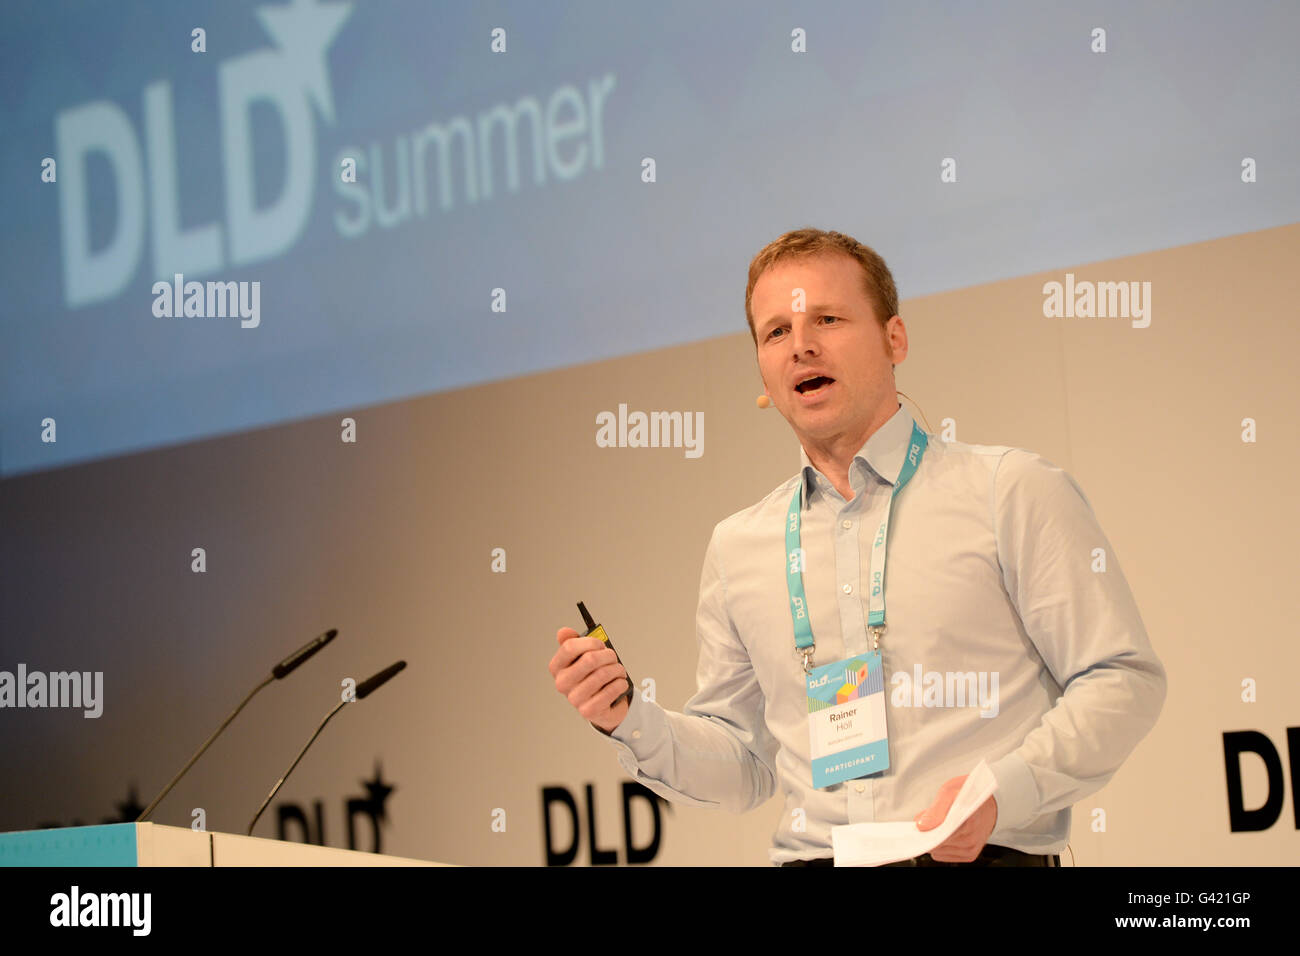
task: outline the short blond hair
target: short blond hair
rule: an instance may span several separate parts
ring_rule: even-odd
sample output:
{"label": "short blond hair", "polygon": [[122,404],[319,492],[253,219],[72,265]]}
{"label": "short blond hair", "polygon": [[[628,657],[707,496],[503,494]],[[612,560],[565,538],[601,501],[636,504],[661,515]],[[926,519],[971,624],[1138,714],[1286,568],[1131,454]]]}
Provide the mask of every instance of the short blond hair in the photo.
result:
{"label": "short blond hair", "polygon": [[757,281],[764,272],[779,261],[838,253],[846,254],[859,263],[863,271],[863,287],[877,314],[877,319],[886,338],[889,320],[898,313],[898,294],[892,274],[883,259],[872,249],[846,234],[806,227],[783,234],[759,251],[750,264],[745,300],[747,322],[757,349],[755,321],[752,309],[752,296]]}

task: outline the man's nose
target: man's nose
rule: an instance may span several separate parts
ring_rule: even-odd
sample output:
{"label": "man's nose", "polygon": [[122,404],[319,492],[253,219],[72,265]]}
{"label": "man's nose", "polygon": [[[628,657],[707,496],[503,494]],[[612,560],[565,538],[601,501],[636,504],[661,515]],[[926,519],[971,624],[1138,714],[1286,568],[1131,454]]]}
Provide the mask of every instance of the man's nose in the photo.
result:
{"label": "man's nose", "polygon": [[816,352],[816,338],[814,329],[802,320],[797,315],[792,321],[791,328],[790,343],[795,355],[802,355],[807,352]]}

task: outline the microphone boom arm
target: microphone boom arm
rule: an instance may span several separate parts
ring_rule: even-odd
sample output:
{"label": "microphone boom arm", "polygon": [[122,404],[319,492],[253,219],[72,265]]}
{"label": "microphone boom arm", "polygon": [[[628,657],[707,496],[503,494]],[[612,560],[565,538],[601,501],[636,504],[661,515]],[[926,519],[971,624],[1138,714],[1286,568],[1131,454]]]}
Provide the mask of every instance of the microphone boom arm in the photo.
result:
{"label": "microphone boom arm", "polygon": [[258,809],[247,829],[246,833],[250,836],[256,823],[270,802],[305,754],[307,750],[323,730],[327,723],[349,702],[343,699],[325,717],[321,722],[315,732],[303,747],[289,768],[274,786]]}

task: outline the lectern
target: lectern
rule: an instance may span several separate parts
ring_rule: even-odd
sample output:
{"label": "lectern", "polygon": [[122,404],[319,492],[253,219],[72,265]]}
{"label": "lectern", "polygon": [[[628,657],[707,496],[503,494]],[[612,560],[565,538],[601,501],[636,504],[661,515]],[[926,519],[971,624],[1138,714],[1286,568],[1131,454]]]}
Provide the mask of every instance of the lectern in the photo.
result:
{"label": "lectern", "polygon": [[223,833],[209,832],[143,822],[0,833],[0,866],[115,867],[193,866],[197,867],[302,866],[438,866],[451,865],[407,858]]}

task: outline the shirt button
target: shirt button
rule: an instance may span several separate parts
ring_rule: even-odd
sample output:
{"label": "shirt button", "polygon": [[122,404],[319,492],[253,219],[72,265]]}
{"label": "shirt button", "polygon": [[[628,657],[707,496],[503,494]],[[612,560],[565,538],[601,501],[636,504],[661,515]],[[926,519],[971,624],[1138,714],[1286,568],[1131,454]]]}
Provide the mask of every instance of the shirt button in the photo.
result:
{"label": "shirt button", "polygon": [[632,733],[632,737],[635,739],[641,739],[641,731],[635,729]]}
{"label": "shirt button", "polygon": [[842,521],[842,527],[845,529],[852,529],[852,521],[847,519]]}
{"label": "shirt button", "polygon": [[843,592],[846,594],[852,594],[852,584],[844,584],[842,587]]}
{"label": "shirt button", "polygon": [[866,787],[860,783],[856,787],[857,793],[863,793]]}

